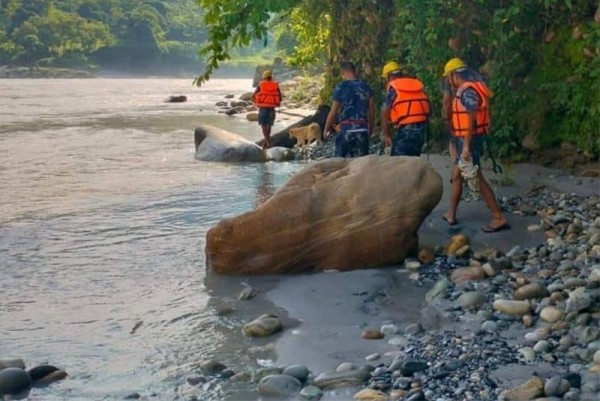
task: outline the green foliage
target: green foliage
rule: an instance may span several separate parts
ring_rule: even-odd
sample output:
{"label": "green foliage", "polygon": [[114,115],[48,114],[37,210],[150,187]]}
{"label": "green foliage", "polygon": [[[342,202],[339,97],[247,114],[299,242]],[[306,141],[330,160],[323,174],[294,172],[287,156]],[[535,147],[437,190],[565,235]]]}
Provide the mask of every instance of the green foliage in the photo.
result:
{"label": "green foliage", "polygon": [[266,47],[268,40],[269,22],[272,18],[273,13],[283,12],[298,4],[300,0],[257,0],[250,2],[239,0],[196,0],[205,12],[203,21],[208,31],[208,40],[199,53],[206,57],[206,65],[204,73],[194,79],[194,84],[199,86],[208,80],[213,72],[222,62],[231,58],[231,49],[235,47],[242,47],[247,46],[254,40],[262,40]]}
{"label": "green foliage", "polygon": [[316,7],[325,3],[319,1],[319,4],[304,4],[300,7],[294,8],[282,18],[282,23],[278,24],[275,29],[277,40],[277,47],[285,52],[289,64],[294,66],[303,67],[307,67],[315,65],[324,65],[326,61],[329,39],[329,35],[331,23],[331,18],[327,13],[327,9],[323,9],[320,13]]}
{"label": "green foliage", "polygon": [[113,69],[120,69],[134,67],[137,71],[176,68],[197,69],[200,63],[197,56],[197,48],[206,38],[206,30],[198,22],[203,13],[194,0],[50,0],[1,0],[0,5],[0,63],[30,66],[41,65],[79,67],[89,67],[93,65]]}
{"label": "green foliage", "polygon": [[[441,108],[441,93],[438,89],[444,63],[451,57],[461,57],[473,68],[477,69],[487,77],[494,94],[492,105],[493,142],[496,151],[502,155],[514,157],[521,152],[521,142],[526,135],[537,137],[542,145],[555,145],[563,141],[573,142],[583,149],[597,155],[599,151],[598,128],[600,120],[599,83],[599,26],[592,20],[598,4],[595,0],[572,1],[564,0],[505,0],[501,2],[478,0],[433,0],[426,2],[418,0],[396,0],[398,12],[392,37],[394,51],[388,54],[389,58],[398,59],[411,66],[424,81],[430,90],[435,110]],[[438,120],[433,120],[433,127],[442,127]]]}

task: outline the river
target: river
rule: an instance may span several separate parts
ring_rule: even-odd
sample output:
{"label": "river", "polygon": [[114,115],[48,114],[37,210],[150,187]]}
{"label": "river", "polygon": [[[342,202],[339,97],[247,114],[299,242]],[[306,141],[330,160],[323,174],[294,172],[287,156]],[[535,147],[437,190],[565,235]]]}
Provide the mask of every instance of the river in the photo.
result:
{"label": "river", "polygon": [[[205,285],[204,243],[206,230],[220,219],[252,209],[302,166],[295,163],[239,165],[198,162],[194,159],[193,130],[198,123],[210,123],[242,134],[252,140],[260,138],[260,127],[243,119],[216,115],[214,103],[229,93],[238,94],[252,89],[250,80],[211,80],[204,88],[191,87],[191,80],[159,79],[76,79],[68,80],[0,80],[0,271],[0,358],[22,357],[29,367],[48,362],[69,372],[69,379],[45,388],[32,390],[29,400],[114,400],[136,391],[155,400],[187,399],[192,392],[185,380],[200,362],[218,354],[220,361],[234,360],[243,350],[222,338],[222,333],[214,329],[217,317],[207,306],[209,299]],[[187,94],[189,102],[177,104],[163,102],[169,95]],[[231,399],[215,390],[206,392],[208,399]]]}

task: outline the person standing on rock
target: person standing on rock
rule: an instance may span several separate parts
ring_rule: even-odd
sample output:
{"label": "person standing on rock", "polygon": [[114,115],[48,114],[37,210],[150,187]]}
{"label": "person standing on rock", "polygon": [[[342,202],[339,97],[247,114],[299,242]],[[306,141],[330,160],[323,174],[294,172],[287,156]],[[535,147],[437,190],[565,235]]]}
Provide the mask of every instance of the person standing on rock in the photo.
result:
{"label": "person standing on rock", "polygon": [[356,69],[352,62],[342,62],[340,66],[343,81],[334,88],[332,99],[332,105],[324,127],[325,139],[329,137],[330,131],[339,113],[339,132],[335,137],[335,157],[358,157],[368,155],[369,151],[369,138],[373,133],[375,121],[375,102],[373,90],[368,86],[366,82],[357,78]]}
{"label": "person standing on rock", "polygon": [[471,72],[465,66],[458,66],[446,72],[450,83],[456,92],[452,102],[451,121],[452,134],[455,141],[458,156],[452,169],[452,181],[449,211],[442,217],[450,226],[457,223],[456,216],[458,205],[461,198],[463,186],[463,178],[457,163],[461,161],[472,162],[477,168],[477,175],[479,191],[482,197],[492,212],[492,220],[481,229],[485,232],[490,233],[510,228],[501,211],[494,193],[482,174],[480,166],[480,160],[483,148],[484,137],[489,131],[490,126],[489,111],[489,100],[491,96],[491,91],[484,82],[474,80]]}
{"label": "person standing on rock", "polygon": [[[389,62],[383,67],[382,77],[386,78],[388,83],[385,101],[381,113],[381,122],[385,147],[391,147],[390,155],[395,156],[420,156],[422,146],[424,142],[430,113],[430,109],[428,97],[424,91],[424,85],[420,80],[407,76],[396,62]],[[396,131],[393,136],[390,132],[390,124],[394,125]]]}
{"label": "person standing on rock", "polygon": [[278,82],[273,80],[271,70],[265,70],[262,75],[263,79],[259,83],[255,91],[252,99],[253,101],[259,109],[258,116],[258,123],[261,127],[264,138],[263,148],[268,148],[272,147],[271,136],[271,128],[275,120],[275,107],[280,107],[282,96]]}

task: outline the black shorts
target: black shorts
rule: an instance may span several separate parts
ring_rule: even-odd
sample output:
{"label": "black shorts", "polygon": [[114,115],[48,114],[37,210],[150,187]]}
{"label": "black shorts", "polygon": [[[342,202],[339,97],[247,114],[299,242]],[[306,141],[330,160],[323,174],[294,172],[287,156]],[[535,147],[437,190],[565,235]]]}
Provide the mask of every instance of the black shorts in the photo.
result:
{"label": "black shorts", "polygon": [[275,118],[275,109],[273,108],[259,108],[258,115],[258,124],[262,126],[267,125],[271,126],[274,124]]}

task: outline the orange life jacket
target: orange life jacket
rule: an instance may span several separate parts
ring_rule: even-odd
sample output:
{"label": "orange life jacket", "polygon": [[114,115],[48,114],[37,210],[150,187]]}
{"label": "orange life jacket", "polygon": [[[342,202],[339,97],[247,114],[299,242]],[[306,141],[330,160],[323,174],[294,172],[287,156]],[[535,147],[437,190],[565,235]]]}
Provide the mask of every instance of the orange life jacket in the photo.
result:
{"label": "orange life jacket", "polygon": [[281,102],[281,96],[278,82],[274,81],[264,80],[259,82],[259,90],[256,94],[254,98],[255,103],[259,107],[267,108],[271,108],[278,107]]}
{"label": "orange life jacket", "polygon": [[396,93],[396,97],[390,111],[390,119],[393,124],[398,125],[403,125],[422,122],[427,122],[430,112],[430,110],[428,98],[424,91],[424,86],[422,82],[413,78],[397,78],[389,82],[388,87],[394,89]]}
{"label": "orange life jacket", "polygon": [[481,101],[479,110],[475,112],[475,119],[476,125],[473,129],[473,135],[485,135],[489,130],[490,125],[489,110],[489,99],[491,92],[487,86],[482,82],[464,82],[458,89],[452,104],[452,126],[453,136],[460,137],[465,137],[468,133],[470,121],[469,120],[469,113],[461,101],[462,94],[467,88],[472,88],[479,94]]}

